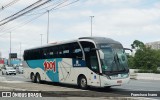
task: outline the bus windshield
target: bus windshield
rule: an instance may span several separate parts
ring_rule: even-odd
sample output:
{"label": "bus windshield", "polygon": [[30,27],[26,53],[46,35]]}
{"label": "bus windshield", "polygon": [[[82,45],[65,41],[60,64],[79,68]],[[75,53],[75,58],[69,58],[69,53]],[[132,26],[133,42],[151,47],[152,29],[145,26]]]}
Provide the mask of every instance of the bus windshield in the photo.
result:
{"label": "bus windshield", "polygon": [[107,46],[102,45],[104,46],[100,46],[101,49],[104,54],[104,59],[101,59],[102,69],[102,73],[107,75],[110,74],[115,74],[128,72],[128,68],[127,59],[125,52],[123,51],[123,47],[119,46],[115,46],[114,44],[114,46],[110,46],[106,45]]}

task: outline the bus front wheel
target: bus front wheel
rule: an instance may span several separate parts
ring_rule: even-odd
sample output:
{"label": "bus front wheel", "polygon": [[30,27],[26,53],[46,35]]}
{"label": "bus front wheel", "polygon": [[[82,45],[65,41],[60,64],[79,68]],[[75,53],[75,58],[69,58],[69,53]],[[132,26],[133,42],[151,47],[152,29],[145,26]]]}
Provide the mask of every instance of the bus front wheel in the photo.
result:
{"label": "bus front wheel", "polygon": [[87,80],[85,76],[80,76],[79,81],[78,79],[78,84],[81,89],[87,89],[88,85],[87,87]]}

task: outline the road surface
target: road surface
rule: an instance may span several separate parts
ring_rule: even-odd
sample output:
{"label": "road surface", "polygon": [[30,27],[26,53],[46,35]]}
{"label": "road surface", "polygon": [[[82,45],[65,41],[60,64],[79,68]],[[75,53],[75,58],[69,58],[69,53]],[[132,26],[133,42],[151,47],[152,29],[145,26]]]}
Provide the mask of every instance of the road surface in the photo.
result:
{"label": "road surface", "polygon": [[[75,97],[76,96],[85,97],[87,94],[84,93],[92,93],[92,96],[95,97],[100,94],[117,96],[121,96],[123,94],[125,96],[124,92],[125,93],[129,91],[160,91],[160,81],[158,80],[151,80],[153,81],[147,80],[130,80],[129,84],[121,86],[115,86],[108,90],[101,88],[90,88],[89,90],[80,90],[82,89],[77,88],[77,86],[61,84],[57,84],[49,82],[46,82],[42,84],[33,83],[28,79],[24,78],[23,74],[11,75],[1,75],[1,71],[0,73],[0,89],[1,91],[5,90],[9,90],[30,91],[71,91],[71,92],[66,94],[69,96],[74,96],[70,94],[74,94]],[[55,96],[54,92],[46,94],[49,96]],[[146,98],[156,99],[160,99],[159,97],[148,97]],[[79,92],[77,92],[77,91],[81,91]],[[98,96],[100,97],[102,95]],[[62,95],[65,96],[67,95]]]}

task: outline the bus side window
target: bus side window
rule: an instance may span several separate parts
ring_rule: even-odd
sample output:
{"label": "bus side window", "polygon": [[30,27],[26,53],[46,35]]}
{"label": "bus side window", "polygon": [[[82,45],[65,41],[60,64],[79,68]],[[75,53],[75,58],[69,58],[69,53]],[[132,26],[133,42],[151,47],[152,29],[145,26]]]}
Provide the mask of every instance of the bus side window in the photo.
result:
{"label": "bus side window", "polygon": [[70,58],[70,54],[69,45],[67,44],[66,43],[63,47],[63,58]]}
{"label": "bus side window", "polygon": [[54,58],[58,58],[58,49],[59,48],[55,47],[53,49],[53,56]]}
{"label": "bus side window", "polygon": [[72,50],[71,54],[72,58],[78,59],[82,59],[82,51],[78,43],[77,42],[73,42],[75,43],[70,44],[70,47],[72,47],[71,52]]}
{"label": "bus side window", "polygon": [[62,53],[63,49],[61,44],[58,48],[58,58],[63,58],[63,51]]}

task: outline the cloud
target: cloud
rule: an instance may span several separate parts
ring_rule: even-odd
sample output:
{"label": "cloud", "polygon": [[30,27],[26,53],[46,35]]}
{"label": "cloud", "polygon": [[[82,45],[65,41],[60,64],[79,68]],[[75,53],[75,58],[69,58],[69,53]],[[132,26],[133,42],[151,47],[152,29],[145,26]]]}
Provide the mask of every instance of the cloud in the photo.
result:
{"label": "cloud", "polygon": [[[91,36],[91,28],[90,17],[88,17],[92,15],[96,17],[93,18],[93,36],[102,36],[112,38],[116,40],[121,42],[125,47],[130,47],[130,45],[135,39],[139,39],[141,41],[146,42],[151,41],[158,40],[160,36],[159,32],[160,30],[160,13],[159,6],[160,2],[155,0],[154,2],[143,0],[85,0],[76,3],[67,7],[68,8],[63,8],[50,12],[50,28],[49,41],[59,41],[75,39],[85,36]],[[40,46],[40,41],[41,39],[40,34],[44,34],[43,37],[43,44],[46,44],[47,21],[47,14],[46,14],[31,23],[17,29],[12,32],[13,40],[12,39],[13,45],[13,52],[19,52],[19,47],[19,43],[22,42],[22,51],[25,49]],[[0,39],[1,45],[5,47],[1,52],[6,57],[9,46],[9,39],[7,34],[3,36],[6,39]],[[9,28],[15,25],[20,25],[21,22],[28,18],[33,18],[34,16],[27,16],[19,19],[15,21],[11,24],[6,25],[5,28]],[[21,7],[25,5],[25,2],[18,3]],[[8,14],[4,15],[7,16]],[[29,1],[32,2],[34,1]]]}

